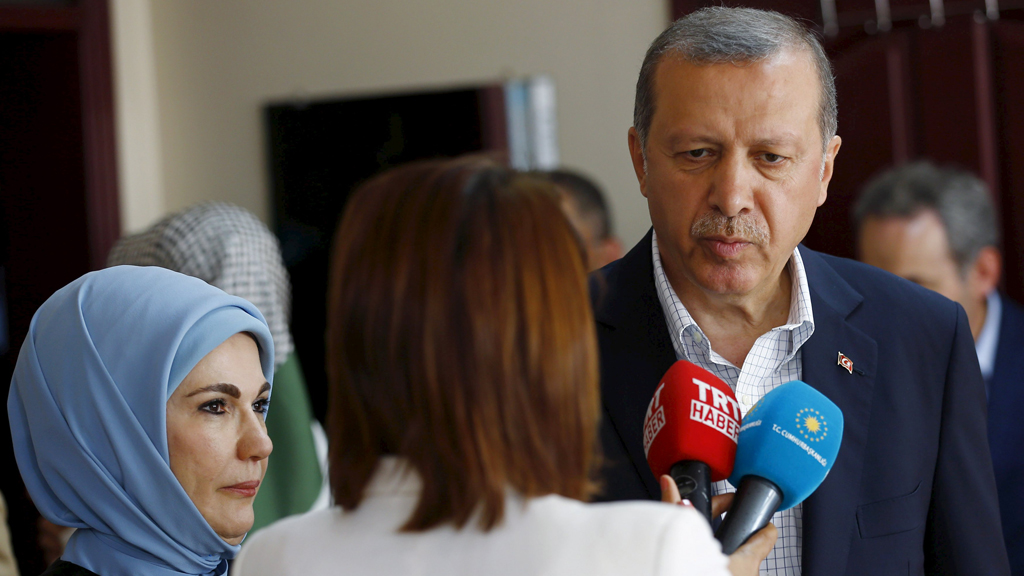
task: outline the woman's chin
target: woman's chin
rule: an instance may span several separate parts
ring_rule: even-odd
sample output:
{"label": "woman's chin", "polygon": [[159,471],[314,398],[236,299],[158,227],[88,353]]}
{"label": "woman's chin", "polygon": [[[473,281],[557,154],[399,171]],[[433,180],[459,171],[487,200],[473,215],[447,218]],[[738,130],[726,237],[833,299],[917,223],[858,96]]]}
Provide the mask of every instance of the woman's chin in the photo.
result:
{"label": "woman's chin", "polygon": [[241,543],[245,536],[251,529],[254,523],[254,516],[251,507],[236,516],[234,522],[223,522],[218,525],[213,526],[215,531],[224,541],[231,545],[237,545]]}
{"label": "woman's chin", "polygon": [[231,536],[223,534],[218,534],[225,542],[232,546],[241,544],[248,530],[238,535]]}
{"label": "woman's chin", "polygon": [[240,544],[254,524],[255,518],[253,506],[253,496],[241,498],[235,495],[218,490],[212,496],[199,490],[200,494],[205,494],[206,498],[192,498],[193,502],[207,523],[220,538],[228,544],[234,546]]}

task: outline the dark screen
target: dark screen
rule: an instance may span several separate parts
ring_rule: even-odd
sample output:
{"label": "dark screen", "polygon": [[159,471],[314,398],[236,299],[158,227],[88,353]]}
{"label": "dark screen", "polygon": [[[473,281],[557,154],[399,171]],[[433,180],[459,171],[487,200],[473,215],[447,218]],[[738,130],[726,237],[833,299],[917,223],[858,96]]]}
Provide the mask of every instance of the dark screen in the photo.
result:
{"label": "dark screen", "polygon": [[324,367],[325,306],[330,242],[352,188],[381,171],[412,160],[453,156],[483,150],[483,90],[464,89],[450,91],[267,106],[266,112],[269,134],[270,160],[275,225],[292,282],[292,331],[316,416],[323,422],[326,410],[326,377]]}

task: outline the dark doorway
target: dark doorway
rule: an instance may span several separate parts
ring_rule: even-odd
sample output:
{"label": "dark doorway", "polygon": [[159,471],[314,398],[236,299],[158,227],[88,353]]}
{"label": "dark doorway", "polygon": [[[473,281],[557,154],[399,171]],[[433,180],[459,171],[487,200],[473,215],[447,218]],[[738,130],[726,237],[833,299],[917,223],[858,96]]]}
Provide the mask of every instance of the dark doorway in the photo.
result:
{"label": "dark doorway", "polygon": [[266,111],[269,140],[269,159],[274,202],[274,221],[292,282],[292,332],[317,418],[324,421],[327,394],[324,358],[325,311],[329,253],[334,230],[351,190],[362,181],[387,168],[418,159],[455,156],[467,153],[487,151],[501,155],[507,148],[504,98],[502,86],[486,87],[269,105]]}
{"label": "dark doorway", "polygon": [[[0,391],[5,405],[14,366],[34,312],[54,291],[86,272],[101,265],[110,246],[119,233],[113,145],[113,110],[106,0],[25,5],[0,4],[0,277],[4,284],[0,289],[0,314],[6,322],[0,322],[0,342],[7,342],[6,350],[0,350]],[[46,568],[36,541],[36,512],[26,494],[15,465],[6,408],[0,412],[0,487],[8,503],[12,538],[21,574],[38,574]]]}

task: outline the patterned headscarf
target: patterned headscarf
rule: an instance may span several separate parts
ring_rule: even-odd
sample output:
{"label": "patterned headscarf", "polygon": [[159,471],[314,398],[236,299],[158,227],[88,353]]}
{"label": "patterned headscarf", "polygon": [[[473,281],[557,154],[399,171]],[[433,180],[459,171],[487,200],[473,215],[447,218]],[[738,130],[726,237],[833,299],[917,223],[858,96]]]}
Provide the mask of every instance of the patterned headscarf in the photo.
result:
{"label": "patterned headscarf", "polygon": [[56,292],[35,313],[16,365],[7,404],[17,464],[34,503],[45,518],[57,524],[77,528],[61,558],[105,576],[144,576],[221,575],[240,547],[228,545],[209,525],[170,470],[165,407],[174,390],[201,359],[234,334],[247,331],[257,339],[263,373],[269,382],[273,382],[273,339],[259,311],[243,299],[230,296],[200,280],[157,267],[120,266],[89,273]]}
{"label": "patterned headscarf", "polygon": [[164,219],[145,231],[119,240],[108,255],[108,266],[126,264],[142,266],[158,266],[199,278],[229,293],[243,298],[254,304],[266,318],[275,342],[275,365],[282,365],[294,349],[289,327],[290,315],[290,282],[282,260],[278,240],[257,217],[242,208],[225,203],[203,202]]}

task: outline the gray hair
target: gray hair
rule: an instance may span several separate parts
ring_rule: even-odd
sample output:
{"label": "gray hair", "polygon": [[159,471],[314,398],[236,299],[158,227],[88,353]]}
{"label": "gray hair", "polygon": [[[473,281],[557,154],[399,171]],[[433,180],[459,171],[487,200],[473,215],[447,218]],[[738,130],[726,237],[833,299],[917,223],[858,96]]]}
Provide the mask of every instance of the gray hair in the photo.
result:
{"label": "gray hair", "polygon": [[858,232],[866,217],[911,217],[927,209],[935,210],[944,224],[951,254],[962,275],[967,273],[982,248],[999,245],[1000,231],[991,197],[985,183],[971,173],[953,168],[939,168],[929,162],[921,161],[886,171],[868,183],[855,205],[853,215]]}
{"label": "gray hair", "polygon": [[809,51],[821,83],[819,122],[824,157],[828,144],[837,131],[837,100],[832,66],[817,36],[806,27],[792,18],[773,11],[715,6],[698,10],[676,21],[656,38],[646,53],[637,82],[634,112],[634,124],[645,159],[648,132],[655,109],[654,84],[656,67],[667,53],[675,54],[695,65],[756,63],[770,59],[787,49]]}

